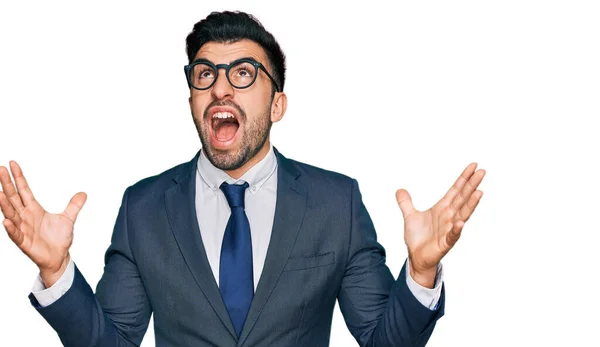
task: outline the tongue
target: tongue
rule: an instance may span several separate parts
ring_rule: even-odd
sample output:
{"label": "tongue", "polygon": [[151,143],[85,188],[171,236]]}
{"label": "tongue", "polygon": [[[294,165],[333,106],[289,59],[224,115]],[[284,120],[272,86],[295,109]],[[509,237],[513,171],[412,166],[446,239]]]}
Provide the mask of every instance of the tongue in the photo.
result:
{"label": "tongue", "polygon": [[222,123],[216,125],[215,130],[215,136],[217,140],[224,142],[231,140],[235,135],[239,127],[239,125],[235,122],[220,122]]}

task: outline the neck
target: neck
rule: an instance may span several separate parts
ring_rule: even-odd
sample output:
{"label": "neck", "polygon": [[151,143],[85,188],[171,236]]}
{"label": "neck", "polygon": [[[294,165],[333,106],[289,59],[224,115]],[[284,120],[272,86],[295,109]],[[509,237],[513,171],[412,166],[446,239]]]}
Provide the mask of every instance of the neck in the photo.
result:
{"label": "neck", "polygon": [[268,137],[263,146],[256,155],[239,168],[234,170],[227,170],[225,171],[228,175],[234,179],[238,179],[266,156],[269,151],[270,147],[270,141]]}

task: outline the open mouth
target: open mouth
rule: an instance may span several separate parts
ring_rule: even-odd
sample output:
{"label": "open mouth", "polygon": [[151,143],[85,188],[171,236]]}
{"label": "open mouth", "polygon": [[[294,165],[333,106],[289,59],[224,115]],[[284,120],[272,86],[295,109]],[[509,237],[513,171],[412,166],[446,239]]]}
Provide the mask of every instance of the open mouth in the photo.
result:
{"label": "open mouth", "polygon": [[230,112],[217,112],[212,115],[211,120],[211,126],[214,138],[218,141],[225,143],[231,141],[235,136],[238,131],[239,127],[239,123],[235,116]]}

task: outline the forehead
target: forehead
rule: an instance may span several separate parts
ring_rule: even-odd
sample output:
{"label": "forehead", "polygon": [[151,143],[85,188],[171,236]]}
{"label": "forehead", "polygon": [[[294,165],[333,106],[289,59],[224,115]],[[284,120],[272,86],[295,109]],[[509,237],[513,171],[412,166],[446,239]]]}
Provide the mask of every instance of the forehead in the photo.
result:
{"label": "forehead", "polygon": [[237,59],[248,57],[254,58],[257,61],[267,65],[268,61],[267,60],[266,53],[262,47],[254,41],[245,39],[230,43],[208,42],[201,47],[194,58],[196,60],[201,58],[206,59],[216,64],[227,64]]}

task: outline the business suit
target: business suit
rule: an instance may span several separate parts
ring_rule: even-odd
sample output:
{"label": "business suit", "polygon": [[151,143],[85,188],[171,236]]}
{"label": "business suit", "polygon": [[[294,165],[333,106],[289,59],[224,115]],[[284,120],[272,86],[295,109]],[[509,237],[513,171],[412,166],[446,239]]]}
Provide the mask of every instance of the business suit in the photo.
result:
{"label": "business suit", "polygon": [[146,330],[150,315],[154,312],[156,346],[328,346],[333,308],[337,297],[348,327],[361,346],[423,346],[429,337],[437,319],[443,315],[444,297],[443,292],[437,310],[431,311],[416,300],[407,287],[403,271],[395,282],[385,263],[385,250],[377,243],[373,225],[362,202],[356,181],[342,175],[320,169],[288,159],[276,151],[279,166],[276,209],[271,239],[263,271],[241,335],[237,338],[207,260],[194,209],[195,173],[197,158],[154,177],[145,179],[126,190],[106,259],[105,272],[98,285],[96,297],[77,269],[72,288],[55,303],[39,310],[57,332],[66,346],[134,346],[139,344]]}

